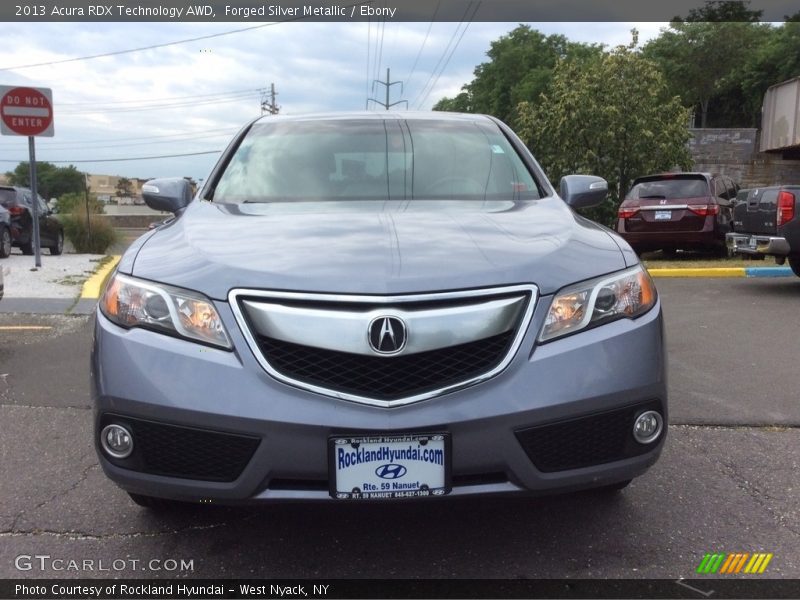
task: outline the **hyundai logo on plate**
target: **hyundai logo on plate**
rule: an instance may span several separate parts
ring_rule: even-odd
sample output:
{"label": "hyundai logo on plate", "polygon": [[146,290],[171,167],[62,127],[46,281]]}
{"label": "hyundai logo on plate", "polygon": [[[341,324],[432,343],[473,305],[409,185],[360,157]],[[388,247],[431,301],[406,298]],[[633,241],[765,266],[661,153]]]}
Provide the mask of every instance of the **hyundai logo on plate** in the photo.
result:
{"label": "hyundai logo on plate", "polygon": [[407,335],[405,323],[397,317],[383,316],[374,319],[370,322],[368,330],[368,335],[370,347],[377,353],[382,354],[394,354],[399,352],[405,347]]}
{"label": "hyundai logo on plate", "polygon": [[407,472],[406,467],[398,464],[384,464],[377,468],[375,472],[378,477],[385,479],[397,479],[403,477]]}

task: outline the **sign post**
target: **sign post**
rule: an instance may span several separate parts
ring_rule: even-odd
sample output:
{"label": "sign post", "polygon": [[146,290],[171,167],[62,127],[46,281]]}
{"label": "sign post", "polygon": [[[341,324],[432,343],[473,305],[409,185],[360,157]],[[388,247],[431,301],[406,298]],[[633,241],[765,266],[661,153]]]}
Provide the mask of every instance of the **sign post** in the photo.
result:
{"label": "sign post", "polygon": [[7,86],[0,86],[0,134],[5,135],[19,135],[28,136],[31,198],[32,206],[32,244],[34,249],[36,269],[41,267],[40,234],[39,225],[39,209],[34,136],[52,137],[54,133],[52,99],[52,90],[48,88],[38,88]]}

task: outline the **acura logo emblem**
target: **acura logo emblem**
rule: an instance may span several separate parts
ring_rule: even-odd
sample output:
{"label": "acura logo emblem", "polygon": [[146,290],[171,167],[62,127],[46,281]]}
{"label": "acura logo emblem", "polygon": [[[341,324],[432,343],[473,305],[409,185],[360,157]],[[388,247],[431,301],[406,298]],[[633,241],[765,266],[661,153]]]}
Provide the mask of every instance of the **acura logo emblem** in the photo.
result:
{"label": "acura logo emblem", "polygon": [[373,351],[380,354],[394,354],[399,352],[405,347],[407,336],[406,325],[402,320],[396,317],[385,316],[373,319],[369,324],[368,333],[369,344]]}

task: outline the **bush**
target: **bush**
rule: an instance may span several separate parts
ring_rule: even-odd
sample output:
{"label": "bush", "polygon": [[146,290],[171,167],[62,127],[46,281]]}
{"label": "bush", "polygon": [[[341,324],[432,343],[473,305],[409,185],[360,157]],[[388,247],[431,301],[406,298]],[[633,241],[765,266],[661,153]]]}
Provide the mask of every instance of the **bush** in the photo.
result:
{"label": "bush", "polygon": [[76,252],[80,253],[101,254],[105,253],[109,247],[117,241],[118,237],[117,233],[106,219],[95,215],[90,215],[88,228],[85,213],[81,214],[80,208],[61,218],[66,237],[74,247]]}
{"label": "bush", "polygon": [[[83,214],[85,219],[86,207],[86,197],[84,193],[67,193],[58,198],[56,207],[58,213],[66,215],[74,213]],[[104,210],[103,204],[98,201],[95,194],[89,194],[89,212],[93,214],[102,214]]]}

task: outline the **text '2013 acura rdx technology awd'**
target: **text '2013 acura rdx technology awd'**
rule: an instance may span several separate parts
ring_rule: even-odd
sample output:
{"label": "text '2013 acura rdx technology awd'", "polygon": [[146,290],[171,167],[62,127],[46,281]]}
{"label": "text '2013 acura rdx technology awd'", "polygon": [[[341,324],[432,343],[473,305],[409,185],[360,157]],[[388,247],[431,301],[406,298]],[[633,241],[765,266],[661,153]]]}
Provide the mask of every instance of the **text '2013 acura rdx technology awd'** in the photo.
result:
{"label": "text '2013 acura rdx technology awd'", "polygon": [[168,500],[227,503],[279,500],[367,500],[566,491],[592,487],[619,488],[654,464],[662,448],[667,424],[667,394],[661,305],[653,283],[628,245],[615,234],[572,211],[604,200],[608,184],[597,176],[573,175],[562,179],[558,196],[528,150],[506,125],[486,115],[387,113],[258,118],[237,135],[195,197],[185,179],[154,179],[142,189],[149,206],[174,212],[177,218],[141,236],[124,254],[98,305],[92,363],[96,447],[105,473],[143,506],[161,506]]}

